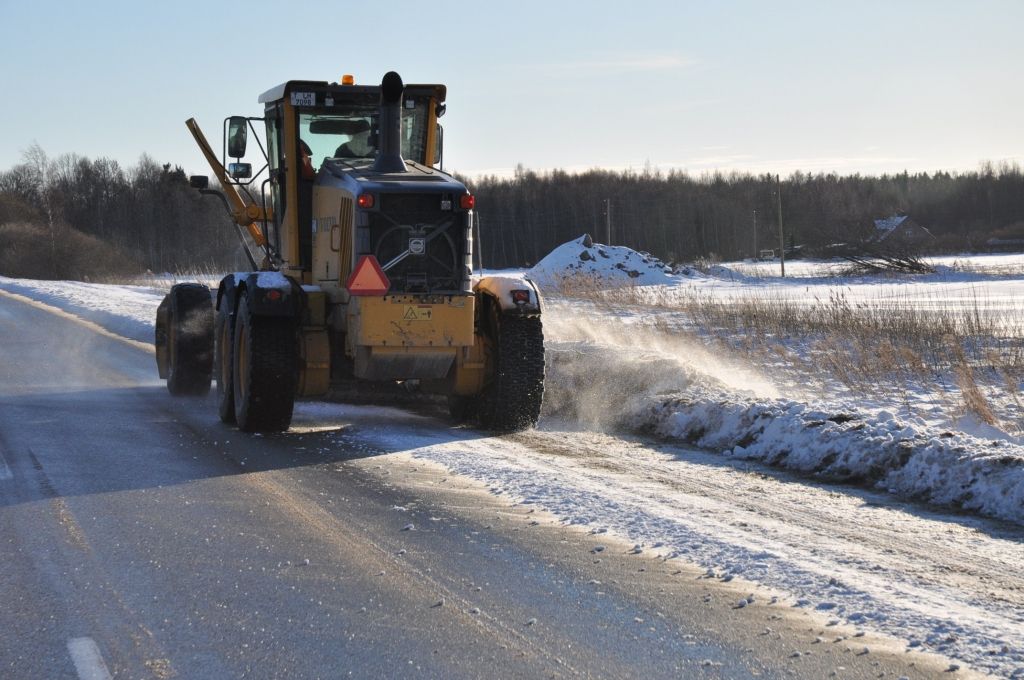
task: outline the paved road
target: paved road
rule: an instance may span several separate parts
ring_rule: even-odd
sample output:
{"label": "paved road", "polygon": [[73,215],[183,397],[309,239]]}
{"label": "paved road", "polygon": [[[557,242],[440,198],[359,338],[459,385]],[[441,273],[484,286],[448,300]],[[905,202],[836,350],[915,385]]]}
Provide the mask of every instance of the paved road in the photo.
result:
{"label": "paved road", "polygon": [[[337,417],[321,418],[322,408],[302,410],[291,432],[273,436],[248,436],[218,423],[211,399],[174,400],[156,379],[152,353],[42,309],[0,294],[0,544],[4,556],[0,577],[0,677],[14,678],[621,677],[879,677],[933,677],[945,663],[867,638],[856,644],[816,644],[820,620],[760,601],[738,610],[739,590],[706,580],[685,564],[638,558],[615,544],[566,527],[532,521],[529,512],[439,468],[374,447],[362,433],[386,424],[389,410],[339,408]],[[446,429],[444,421],[427,419],[423,427]]]}

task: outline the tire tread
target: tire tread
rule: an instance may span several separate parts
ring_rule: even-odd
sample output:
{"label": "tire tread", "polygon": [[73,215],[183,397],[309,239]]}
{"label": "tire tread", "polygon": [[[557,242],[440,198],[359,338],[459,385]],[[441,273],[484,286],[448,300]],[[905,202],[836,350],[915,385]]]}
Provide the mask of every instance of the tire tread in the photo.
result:
{"label": "tire tread", "polygon": [[203,396],[209,393],[212,378],[214,315],[209,289],[201,284],[176,284],[169,293],[171,306],[168,333],[174,334],[173,350],[169,356],[169,372],[166,385],[173,396]]}
{"label": "tire tread", "polygon": [[243,299],[236,322],[235,333],[248,332],[247,343],[249,348],[249,384],[243,399],[237,391],[234,395],[236,420],[240,429],[249,432],[270,432],[287,430],[291,424],[297,383],[297,344],[295,327],[291,319],[254,316]]}
{"label": "tire tread", "polygon": [[485,428],[499,432],[519,431],[534,426],[538,421],[543,400],[545,368],[543,330],[540,317],[500,316],[497,322],[498,327],[494,333],[497,348],[496,373],[491,383],[484,392],[479,415],[480,422]]}

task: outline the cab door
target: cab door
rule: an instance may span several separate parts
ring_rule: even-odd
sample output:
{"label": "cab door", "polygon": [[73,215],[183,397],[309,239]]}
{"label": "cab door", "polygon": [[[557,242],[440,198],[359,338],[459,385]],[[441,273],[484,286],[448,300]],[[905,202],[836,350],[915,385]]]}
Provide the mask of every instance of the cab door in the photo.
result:
{"label": "cab door", "polygon": [[284,218],[286,206],[284,161],[283,152],[283,114],[281,104],[279,103],[273,107],[266,110],[266,123],[270,194],[272,209],[273,222],[272,239],[277,252],[281,252],[282,221]]}

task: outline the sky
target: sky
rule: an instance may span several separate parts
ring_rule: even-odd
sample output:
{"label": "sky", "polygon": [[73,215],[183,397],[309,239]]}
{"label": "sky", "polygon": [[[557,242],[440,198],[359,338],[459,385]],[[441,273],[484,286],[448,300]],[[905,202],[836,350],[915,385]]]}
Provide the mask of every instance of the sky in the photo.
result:
{"label": "sky", "polygon": [[642,168],[678,169],[697,174],[713,171],[878,173],[976,169],[982,161],[1024,163],[1023,2],[1019,0],[927,1],[631,1],[403,2],[302,1],[298,2],[65,2],[0,0],[0,83],[6,99],[0,143],[0,170],[15,165],[34,142],[52,157],[66,153],[111,158],[130,168],[143,155],[205,175],[209,171],[183,123],[193,115],[218,147],[221,121],[230,114],[261,115],[258,94],[289,79],[336,81],[349,72],[361,83],[376,83],[389,70],[397,70],[406,82],[439,82],[448,85],[448,110],[445,118],[445,168],[469,175],[511,175],[518,164],[535,171]]}

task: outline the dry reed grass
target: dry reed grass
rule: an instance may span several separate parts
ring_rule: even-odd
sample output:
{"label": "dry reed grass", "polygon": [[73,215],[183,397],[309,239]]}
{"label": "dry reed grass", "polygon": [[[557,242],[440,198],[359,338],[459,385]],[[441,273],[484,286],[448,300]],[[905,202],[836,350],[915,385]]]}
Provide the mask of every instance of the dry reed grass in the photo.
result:
{"label": "dry reed grass", "polygon": [[197,282],[216,289],[225,272],[216,269],[212,266],[198,266],[190,269],[182,269],[171,273],[157,274],[150,272],[127,275],[113,275],[97,278],[95,282],[117,285],[129,285],[168,290],[176,283],[189,282]]}

